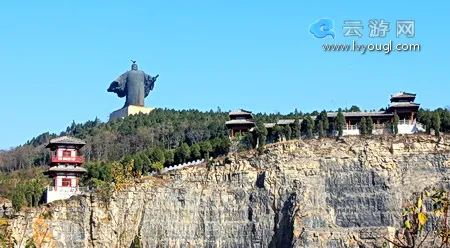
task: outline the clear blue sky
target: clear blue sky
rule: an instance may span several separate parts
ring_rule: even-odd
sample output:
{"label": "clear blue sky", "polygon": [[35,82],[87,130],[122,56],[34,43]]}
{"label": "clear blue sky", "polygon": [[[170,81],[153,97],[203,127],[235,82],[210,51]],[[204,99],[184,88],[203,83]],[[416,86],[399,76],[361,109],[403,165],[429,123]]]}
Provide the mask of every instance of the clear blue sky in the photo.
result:
{"label": "clear blue sky", "polygon": [[[224,110],[242,108],[257,112],[290,112],[297,108],[302,111],[344,108],[355,104],[364,109],[378,109],[387,105],[391,94],[400,91],[410,91],[418,94],[417,101],[425,108],[435,108],[450,105],[449,95],[450,87],[448,16],[450,12],[450,2],[442,0],[428,3],[424,1],[337,1],[333,0],[311,1],[297,0],[287,1],[134,1],[6,1],[0,4],[0,63],[2,96],[0,100],[0,149],[18,145],[43,132],[61,132],[73,121],[82,122],[98,117],[105,122],[109,113],[123,106],[125,101],[106,91],[112,80],[130,68],[130,59],[138,60],[139,68],[152,75],[160,74],[154,89],[146,100],[146,106],[163,108],[213,110],[219,106]],[[419,43],[423,51],[385,54],[380,52],[362,55],[355,52],[324,52],[320,46],[325,43],[351,43],[352,38],[343,37],[342,25],[344,20],[361,20],[365,26],[360,43],[383,43],[391,39],[398,43]],[[316,40],[308,31],[310,24],[323,16],[335,20],[337,36],[335,40]],[[368,21],[373,18],[391,21],[391,31],[386,39],[368,39]],[[395,38],[395,20],[416,20],[416,35],[414,39]]]}

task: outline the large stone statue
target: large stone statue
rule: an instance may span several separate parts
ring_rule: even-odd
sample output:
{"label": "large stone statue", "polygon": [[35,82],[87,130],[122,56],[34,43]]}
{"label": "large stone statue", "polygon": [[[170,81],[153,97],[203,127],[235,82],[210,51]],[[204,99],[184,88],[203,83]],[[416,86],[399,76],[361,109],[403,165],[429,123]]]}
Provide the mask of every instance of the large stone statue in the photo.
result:
{"label": "large stone statue", "polygon": [[154,87],[154,84],[159,75],[152,77],[144,72],[138,69],[136,61],[132,61],[133,63],[130,71],[126,72],[113,81],[107,91],[116,93],[119,98],[126,97],[126,101],[124,107],[133,106],[144,106],[144,98],[147,97]]}

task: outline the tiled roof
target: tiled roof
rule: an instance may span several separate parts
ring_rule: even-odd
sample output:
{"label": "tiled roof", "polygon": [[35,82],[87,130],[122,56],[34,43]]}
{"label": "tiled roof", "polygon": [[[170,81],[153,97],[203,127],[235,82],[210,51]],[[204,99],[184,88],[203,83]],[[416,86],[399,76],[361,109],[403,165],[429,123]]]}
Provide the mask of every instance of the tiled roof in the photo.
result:
{"label": "tiled roof", "polygon": [[407,98],[412,97],[416,97],[416,94],[409,93],[405,92],[399,92],[390,96],[392,97],[390,98],[398,98],[409,97]]}
{"label": "tiled roof", "polygon": [[284,119],[282,120],[278,120],[277,123],[279,125],[293,124],[295,121],[294,119]]}
{"label": "tiled roof", "polygon": [[253,114],[249,111],[248,111],[241,109],[237,109],[239,110],[232,111],[228,114],[231,115],[250,115]]}
{"label": "tiled roof", "polygon": [[[287,125],[294,124],[295,120],[296,119],[281,119],[283,120],[279,120],[275,123],[264,123],[264,126],[267,128],[272,128],[276,125]],[[300,119],[299,118],[299,123],[300,123],[304,120]]]}
{"label": "tiled roof", "polygon": [[84,168],[80,167],[72,167],[58,166],[54,166],[56,167],[52,167],[46,172],[76,172],[83,173],[88,171]]}
{"label": "tiled roof", "polygon": [[62,144],[77,145],[84,146],[86,143],[82,140],[73,137],[67,136],[63,136],[56,138],[52,139],[46,147],[49,147],[55,144]]}
{"label": "tiled roof", "polygon": [[[357,117],[362,116],[360,117],[379,116],[377,117],[386,116],[393,116],[393,114],[380,111],[374,111],[372,112],[342,112],[345,118],[346,117]],[[327,115],[327,117],[336,117],[338,113],[339,112],[328,112]]]}
{"label": "tiled roof", "polygon": [[252,125],[256,124],[252,121],[250,120],[229,120],[228,122],[227,120],[225,124],[227,125],[240,124],[254,124]]}
{"label": "tiled roof", "polygon": [[418,107],[420,104],[412,102],[395,102],[391,104],[390,103],[389,108],[394,107]]}

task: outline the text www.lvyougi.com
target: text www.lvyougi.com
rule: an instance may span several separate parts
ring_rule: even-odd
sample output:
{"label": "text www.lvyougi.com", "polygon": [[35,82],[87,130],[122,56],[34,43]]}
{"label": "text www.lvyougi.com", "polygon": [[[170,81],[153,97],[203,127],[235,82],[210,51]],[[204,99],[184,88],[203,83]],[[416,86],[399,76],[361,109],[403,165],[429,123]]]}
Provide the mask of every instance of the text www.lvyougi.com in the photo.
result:
{"label": "text www.lvyougi.com", "polygon": [[394,51],[400,51],[405,52],[409,51],[418,52],[421,48],[419,44],[396,44],[394,45],[391,39],[389,43],[379,44],[357,44],[353,39],[352,44],[326,44],[322,45],[323,51],[340,51],[359,52],[364,55],[368,51],[372,51],[385,52],[383,53],[388,54]]}

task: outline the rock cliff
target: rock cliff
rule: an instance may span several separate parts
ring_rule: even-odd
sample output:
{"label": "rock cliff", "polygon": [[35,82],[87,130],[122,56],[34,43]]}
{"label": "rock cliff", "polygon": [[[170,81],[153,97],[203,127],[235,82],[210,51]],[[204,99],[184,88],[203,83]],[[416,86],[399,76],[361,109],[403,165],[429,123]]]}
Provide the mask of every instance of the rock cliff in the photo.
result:
{"label": "rock cliff", "polygon": [[13,236],[21,248],[30,238],[43,247],[130,247],[134,240],[140,242],[142,247],[382,247],[384,241],[383,237],[391,235],[401,224],[401,206],[412,197],[413,193],[421,191],[428,187],[439,187],[450,188],[448,180],[450,161],[450,138],[445,136],[439,141],[436,137],[421,135],[404,136],[378,136],[369,138],[347,137],[337,140],[332,139],[291,141],[268,146],[265,154],[258,156],[254,151],[231,155],[209,166],[205,164],[171,172],[158,177],[147,177],[115,194],[108,205],[95,195],[84,195],[21,212],[12,225]]}

